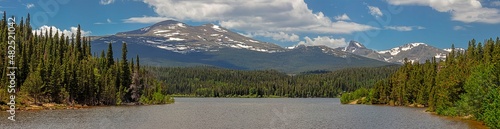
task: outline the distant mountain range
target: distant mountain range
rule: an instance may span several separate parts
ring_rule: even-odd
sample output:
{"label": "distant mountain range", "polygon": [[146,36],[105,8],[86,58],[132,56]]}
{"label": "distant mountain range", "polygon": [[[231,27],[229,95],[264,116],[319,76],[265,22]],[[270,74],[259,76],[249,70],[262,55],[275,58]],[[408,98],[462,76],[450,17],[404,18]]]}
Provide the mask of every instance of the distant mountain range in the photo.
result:
{"label": "distant mountain range", "polygon": [[[366,48],[363,44],[355,41],[350,41],[347,47],[341,48],[335,48],[338,50],[348,52],[370,58],[378,60],[383,61],[394,63],[400,63],[404,62],[404,58],[408,58],[408,61],[414,62],[418,62],[423,63],[425,60],[434,58],[435,56],[436,60],[444,60],[449,52],[451,52],[451,49],[440,49],[429,45],[424,43],[410,43],[397,47],[388,50],[378,51]],[[464,48],[455,48],[456,51],[464,51]]]}
{"label": "distant mountain range", "polygon": [[290,48],[283,48],[275,44],[261,41],[246,37],[214,24],[206,24],[199,26],[191,26],[181,22],[171,20],[167,20],[150,26],[126,32],[121,32],[114,35],[104,36],[97,36],[91,37],[92,41],[92,49],[95,54],[107,49],[109,43],[113,43],[113,48],[115,55],[120,55],[122,42],[126,42],[129,49],[128,57],[133,58],[136,54],[140,55],[142,63],[157,66],[188,66],[207,65],[233,69],[250,70],[258,70],[273,69],[289,73],[296,73],[314,70],[334,70],[351,67],[375,67],[389,65],[399,62],[406,57],[413,61],[417,61],[421,62],[430,57],[445,57],[448,52],[422,43],[414,43],[405,45],[385,51],[375,51],[367,48],[362,44],[352,40],[347,47],[334,49],[324,46],[307,46],[301,45]]}

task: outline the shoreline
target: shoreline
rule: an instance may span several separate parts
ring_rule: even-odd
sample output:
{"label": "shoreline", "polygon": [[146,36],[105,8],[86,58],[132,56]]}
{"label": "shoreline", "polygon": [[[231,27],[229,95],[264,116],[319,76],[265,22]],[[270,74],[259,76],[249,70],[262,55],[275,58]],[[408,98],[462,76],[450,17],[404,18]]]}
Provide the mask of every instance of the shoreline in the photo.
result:
{"label": "shoreline", "polygon": [[[118,105],[100,105],[90,106],[86,105],[76,104],[72,106],[67,104],[46,103],[44,103],[36,105],[35,104],[27,105],[16,105],[16,111],[30,111],[51,110],[74,110],[90,108],[97,107],[103,107],[124,106],[139,106],[156,105],[171,104],[173,103],[153,104],[132,103],[125,103]],[[171,97],[178,98],[304,98],[302,97],[294,97],[274,96],[263,96],[259,97],[254,95],[250,96],[251,95],[239,96],[213,97],[209,97],[190,95],[171,95]],[[8,105],[0,105],[0,111],[5,111],[9,110],[9,109]],[[310,98],[329,98],[327,97],[307,97]]]}
{"label": "shoreline", "polygon": [[424,111],[424,113],[428,113],[434,116],[436,116],[445,119],[453,121],[458,121],[467,123],[468,126],[469,124],[469,128],[478,129],[490,129],[483,123],[485,122],[475,120],[465,116],[463,117],[446,116],[440,115],[435,112],[432,112]]}
{"label": "shoreline", "polygon": [[412,105],[398,106],[386,104],[364,104],[358,103],[359,101],[363,99],[363,98],[361,99],[357,99],[353,100],[348,103],[344,104],[347,105],[367,105],[386,106],[396,107],[415,108],[420,108],[424,109],[424,108],[426,109],[422,111],[423,113],[427,113],[432,115],[438,117],[452,121],[458,121],[467,123],[467,124],[469,128],[478,129],[489,129],[484,123],[484,122],[471,119],[471,118],[466,116],[460,117],[448,116],[440,115],[435,112],[430,112],[423,106],[411,104]]}
{"label": "shoreline", "polygon": [[[173,103],[154,104],[147,104],[129,103],[125,103],[118,105],[96,105],[92,106],[77,104],[73,105],[73,106],[65,104],[48,103],[44,103],[40,105],[16,105],[16,111],[34,111],[53,110],[76,110],[92,108],[101,107],[106,107],[125,106],[139,106],[158,105],[171,104]],[[9,109],[8,105],[0,105],[0,111],[6,111]]]}
{"label": "shoreline", "polygon": [[[40,105],[33,105],[35,104],[29,105],[16,105],[16,111],[30,111],[49,110],[57,110],[74,109],[81,109],[94,107],[95,106],[90,106],[78,104],[76,104],[72,106],[65,104],[48,103],[44,103]],[[1,111],[5,111],[9,109],[8,105],[1,105],[0,108]],[[108,105],[111,106],[113,105]]]}

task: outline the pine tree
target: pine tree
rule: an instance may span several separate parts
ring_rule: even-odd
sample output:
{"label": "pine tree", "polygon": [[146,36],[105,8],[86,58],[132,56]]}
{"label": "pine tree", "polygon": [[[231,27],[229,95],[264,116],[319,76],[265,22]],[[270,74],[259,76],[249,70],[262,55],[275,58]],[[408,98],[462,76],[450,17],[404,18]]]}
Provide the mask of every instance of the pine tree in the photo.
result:
{"label": "pine tree", "polygon": [[[41,71],[37,70],[34,72],[30,73],[28,77],[24,83],[23,82],[22,90],[28,92],[30,96],[32,96],[34,99],[34,103],[37,103],[38,98],[39,98],[42,93],[41,88],[40,86],[43,85],[43,82],[40,76],[40,72]],[[41,69],[41,65],[39,65],[37,69]]]}
{"label": "pine tree", "polygon": [[[121,70],[122,72],[120,82],[121,80],[121,86],[124,88],[128,88],[130,86],[131,82],[131,74],[128,61],[127,60],[127,45],[124,41],[122,44],[122,55],[121,66],[122,66]],[[128,99],[127,97],[126,99]]]}
{"label": "pine tree", "polygon": [[492,55],[494,48],[494,43],[493,39],[490,38],[489,40],[485,41],[485,45],[483,55],[483,62],[488,63],[490,63],[492,59]]}
{"label": "pine tree", "polygon": [[78,56],[77,55],[78,59],[78,60],[82,60],[83,58],[82,44],[81,37],[81,30],[80,25],[77,26],[77,30],[76,34],[77,32],[75,39],[76,37],[76,50],[77,50],[76,52]]}
{"label": "pine tree", "polygon": [[111,41],[108,45],[108,48],[106,56],[107,58],[107,67],[110,68],[113,64],[114,66],[114,61],[113,52],[112,45]]}
{"label": "pine tree", "polygon": [[140,62],[139,55],[136,55],[136,60],[137,70],[135,71],[140,72]]}
{"label": "pine tree", "polygon": [[483,46],[481,42],[479,42],[475,50],[475,56],[476,56],[475,60],[478,61],[482,61],[483,57],[484,49],[483,51]]}

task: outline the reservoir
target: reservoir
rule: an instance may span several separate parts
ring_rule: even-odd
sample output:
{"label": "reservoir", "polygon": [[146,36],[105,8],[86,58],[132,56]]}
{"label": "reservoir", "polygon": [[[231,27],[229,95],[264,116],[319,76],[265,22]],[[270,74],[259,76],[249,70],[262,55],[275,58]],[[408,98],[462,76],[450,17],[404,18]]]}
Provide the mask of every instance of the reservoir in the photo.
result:
{"label": "reservoir", "polygon": [[139,128],[150,129],[154,128],[175,129],[220,129],[233,128],[262,129],[266,128],[271,129],[275,128],[282,129],[298,128],[333,129],[341,128],[356,129],[386,129],[390,128],[394,129],[407,128],[437,128],[441,129],[454,128],[452,129],[461,128],[467,129],[472,127],[466,122],[459,120],[448,119],[424,112],[424,108],[393,107],[389,106],[365,105],[341,105],[338,98],[176,98],[175,104],[161,105],[135,106],[119,106],[97,107],[75,110],[53,110],[31,111],[20,111],[16,112],[16,122],[12,122],[7,119],[9,113],[3,112],[0,115],[2,119],[0,120],[1,128],[99,128],[106,129]]}

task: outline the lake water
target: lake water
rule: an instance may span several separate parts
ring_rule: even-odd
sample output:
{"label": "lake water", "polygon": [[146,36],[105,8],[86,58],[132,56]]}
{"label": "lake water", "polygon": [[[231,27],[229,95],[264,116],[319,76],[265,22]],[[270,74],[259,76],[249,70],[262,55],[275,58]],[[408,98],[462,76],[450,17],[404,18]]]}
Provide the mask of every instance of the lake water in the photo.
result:
{"label": "lake water", "polygon": [[383,129],[392,128],[396,129],[407,128],[434,128],[438,129],[451,128],[467,128],[471,127],[468,123],[458,120],[447,119],[426,113],[422,108],[393,107],[387,106],[359,105],[341,105],[338,98],[176,98],[176,103],[167,105],[100,107],[76,110],[54,110],[32,111],[17,112],[17,122],[12,122],[7,119],[7,112],[1,112],[0,128],[98,128],[109,129],[116,128],[120,129],[125,128],[170,129],[194,129],[198,128],[207,129],[246,128],[252,129],[271,128],[316,128]]}

